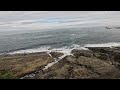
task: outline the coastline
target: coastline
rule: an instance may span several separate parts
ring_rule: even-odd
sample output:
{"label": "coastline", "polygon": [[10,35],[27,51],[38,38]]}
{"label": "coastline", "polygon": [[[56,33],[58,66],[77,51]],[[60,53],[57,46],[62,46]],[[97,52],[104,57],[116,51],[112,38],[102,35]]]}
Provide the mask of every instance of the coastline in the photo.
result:
{"label": "coastline", "polygon": [[[15,76],[19,78],[24,79],[28,78],[29,79],[34,78],[38,79],[51,78],[64,78],[67,77],[63,75],[63,76],[60,75],[61,73],[64,74],[69,72],[64,70],[66,70],[72,66],[73,67],[73,71],[71,73],[76,73],[78,74],[78,76],[76,76],[76,74],[71,77],[72,76],[67,75],[68,78],[90,78],[108,78],[105,76],[108,71],[111,72],[109,78],[116,78],[116,77],[120,78],[119,70],[120,62],[119,57],[120,59],[120,47],[118,46],[114,47],[86,47],[89,49],[72,49],[69,51],[64,52],[59,50],[54,50],[50,52],[44,52],[27,53],[21,54],[12,54],[0,55],[0,72],[6,71],[10,71],[14,73]],[[54,76],[50,76],[49,77],[50,72],[51,74],[58,73]],[[113,77],[113,73],[117,73],[114,75],[118,75]],[[89,72],[94,73],[92,76]],[[78,71],[77,71],[74,72],[74,70],[76,70],[76,67]],[[81,75],[80,73],[85,73]],[[84,77],[87,75],[89,77]],[[73,65],[76,64],[76,66]],[[98,69],[98,70],[96,69],[97,67]],[[48,76],[44,76],[47,75],[49,75]],[[90,67],[92,68],[87,68]],[[83,70],[81,71],[78,70]],[[77,59],[77,63],[76,61]],[[102,67],[102,71],[101,69]],[[95,72],[94,70],[95,68]],[[96,65],[98,66],[95,66]],[[93,67],[94,66],[96,67]],[[96,75],[97,74],[99,75]],[[104,76],[101,76],[102,75]]]}

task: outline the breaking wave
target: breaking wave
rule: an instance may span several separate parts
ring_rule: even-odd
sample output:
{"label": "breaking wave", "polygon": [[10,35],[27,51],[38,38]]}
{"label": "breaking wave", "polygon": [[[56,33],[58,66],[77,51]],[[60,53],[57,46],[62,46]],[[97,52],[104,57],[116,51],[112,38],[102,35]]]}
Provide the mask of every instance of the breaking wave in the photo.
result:
{"label": "breaking wave", "polygon": [[107,43],[95,44],[87,44],[83,46],[85,47],[111,47],[109,48],[115,47],[119,47],[120,46],[120,42],[110,42],[112,43]]}
{"label": "breaking wave", "polygon": [[50,46],[46,46],[38,48],[29,49],[14,51],[15,52],[10,52],[7,54],[20,54],[31,53],[44,52],[49,52],[47,53],[52,52],[60,52],[65,54],[66,55],[71,55],[71,51],[74,49],[85,50],[90,50],[86,47],[111,47],[109,48],[115,47],[119,47],[120,45],[119,41],[118,43],[116,42],[110,42],[112,43],[108,43],[94,44],[86,44],[83,46],[81,46],[77,44],[73,44],[69,46],[65,46],[60,48],[51,48]]}
{"label": "breaking wave", "polygon": [[56,52],[60,52],[68,54],[70,54],[71,50],[76,49],[87,50],[87,48],[81,46],[76,44],[72,44],[71,46],[66,46],[59,48],[51,48],[50,46],[46,46],[38,48],[28,49],[15,51],[14,52],[10,52],[7,54],[18,54],[31,53],[44,52],[52,52],[50,51]]}

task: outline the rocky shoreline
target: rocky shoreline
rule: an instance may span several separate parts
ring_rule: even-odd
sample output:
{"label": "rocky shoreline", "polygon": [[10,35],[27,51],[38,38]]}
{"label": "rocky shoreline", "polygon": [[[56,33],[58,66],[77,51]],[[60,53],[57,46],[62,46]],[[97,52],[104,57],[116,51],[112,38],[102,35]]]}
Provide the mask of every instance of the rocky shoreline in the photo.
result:
{"label": "rocky shoreline", "polygon": [[66,55],[63,53],[58,51],[54,52],[47,53],[45,52],[35,53],[27,54],[23,54],[5,55],[0,55],[0,73],[3,71],[9,71],[13,72],[16,76],[22,79],[119,79],[120,77],[120,47],[85,47],[89,49],[87,50],[83,50],[75,49],[71,50],[71,54],[70,55]]}

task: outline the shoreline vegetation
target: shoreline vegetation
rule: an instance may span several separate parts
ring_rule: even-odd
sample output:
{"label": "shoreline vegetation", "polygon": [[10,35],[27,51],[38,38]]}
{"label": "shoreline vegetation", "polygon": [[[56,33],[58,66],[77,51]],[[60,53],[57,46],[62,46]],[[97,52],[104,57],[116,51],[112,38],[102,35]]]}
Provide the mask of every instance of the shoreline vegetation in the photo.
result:
{"label": "shoreline vegetation", "polygon": [[57,51],[59,52],[52,52],[48,53],[44,52],[31,53],[25,54],[16,54],[10,55],[8,54],[4,55],[0,55],[0,79],[119,79],[120,77],[120,70],[119,72],[120,66],[120,47],[112,47],[114,48],[106,47],[88,47],[87,46],[88,50],[84,50],[74,49],[72,50],[70,55],[64,55],[64,53]]}

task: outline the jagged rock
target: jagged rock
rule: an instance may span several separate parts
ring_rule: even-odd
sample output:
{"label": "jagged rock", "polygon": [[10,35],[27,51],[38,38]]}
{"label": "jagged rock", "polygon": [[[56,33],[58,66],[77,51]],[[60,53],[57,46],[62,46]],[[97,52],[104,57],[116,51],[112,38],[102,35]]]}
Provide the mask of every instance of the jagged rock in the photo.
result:
{"label": "jagged rock", "polygon": [[110,60],[110,58],[108,54],[104,53],[94,53],[94,55],[93,53],[94,57],[104,60]]}
{"label": "jagged rock", "polygon": [[77,59],[75,57],[71,56],[67,56],[64,58],[62,58],[70,63],[75,63],[76,64],[77,63]]}
{"label": "jagged rock", "polygon": [[[117,77],[115,76],[120,77],[120,73],[119,72],[114,65],[109,64],[104,61],[101,60],[93,57],[89,57],[81,56],[77,58],[73,56],[67,56],[60,61],[51,67],[50,68],[47,72],[46,71],[44,75],[43,73],[43,76],[41,73],[40,76],[41,74],[42,76],[38,78],[51,79],[87,79],[102,78],[115,78]],[[108,77],[106,76],[109,75]]]}
{"label": "jagged rock", "polygon": [[50,53],[53,58],[57,58],[65,54],[62,53],[60,52],[50,52]]}
{"label": "jagged rock", "polygon": [[76,57],[83,56],[89,57],[93,57],[93,52],[89,50],[81,50],[75,49],[70,52]]}
{"label": "jagged rock", "polygon": [[120,52],[113,52],[110,57],[111,57],[111,60],[115,62],[119,62],[120,64]]}
{"label": "jagged rock", "polygon": [[87,47],[88,49],[96,53],[106,53],[111,52],[111,48],[109,47]]}

